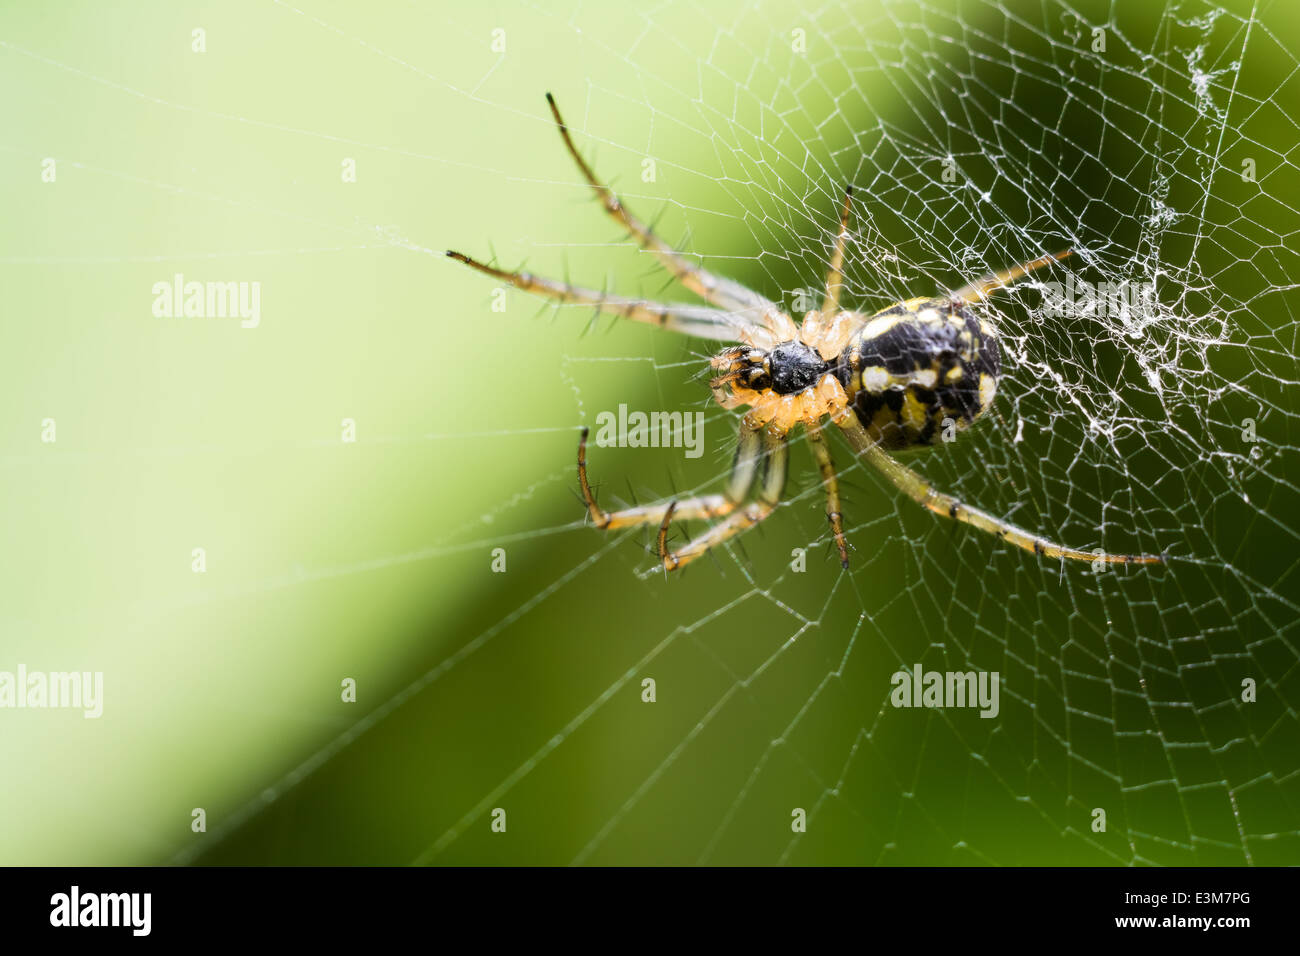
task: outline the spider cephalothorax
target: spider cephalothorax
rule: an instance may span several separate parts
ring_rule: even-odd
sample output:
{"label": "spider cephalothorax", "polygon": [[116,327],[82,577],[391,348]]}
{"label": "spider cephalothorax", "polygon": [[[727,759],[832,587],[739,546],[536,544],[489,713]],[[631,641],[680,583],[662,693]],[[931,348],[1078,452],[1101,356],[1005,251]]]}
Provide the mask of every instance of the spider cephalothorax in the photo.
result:
{"label": "spider cephalothorax", "polygon": [[830,373],[832,367],[812,348],[797,339],[779,345],[767,356],[767,365],[770,370],[770,388],[779,395],[793,394],[812,388],[825,375]]}
{"label": "spider cephalothorax", "polygon": [[745,421],[752,427],[770,427],[774,432],[787,433],[798,422],[817,422],[845,403],[845,392],[837,377],[836,366],[826,360],[813,348],[796,338],[781,343],[769,350],[746,346],[725,350],[711,361],[712,367],[722,372],[709,382],[715,398],[724,408],[751,407]]}
{"label": "spider cephalothorax", "polygon": [[[1044,255],[972,283],[944,297],[909,299],[868,315],[839,307],[852,192],[847,188],[820,309],[808,312],[798,326],[777,304],[738,283],[700,268],[662,241],[600,182],[577,150],[550,94],[549,107],[569,152],[608,213],[709,306],[662,303],[610,295],[518,272],[506,272],[450,250],[447,255],[516,287],[565,302],[590,304],[598,310],[696,337],[736,343],[711,359],[713,396],[724,408],[748,408],[740,422],[734,464],[724,493],[606,512],[597,504],[586,475],[586,428],[579,443],[577,477],[592,522],[602,529],[658,524],[658,551],[665,569],[678,568],[767,517],[782,498],[788,463],[787,433],[802,424],[825,486],[827,517],[843,566],[849,566],[836,472],[823,432],[822,419],[830,418],[858,455],[909,497],[932,512],[972,526],[1040,556],[1113,563],[1161,563],[1163,556],[1114,554],[1066,547],[1028,532],[941,492],[889,454],[891,450],[930,446],[973,424],[993,403],[1001,370],[996,331],[970,308],[994,289],[1071,254]],[[678,549],[667,548],[667,530],[673,519],[723,519]],[[745,502],[756,485],[756,499]]]}

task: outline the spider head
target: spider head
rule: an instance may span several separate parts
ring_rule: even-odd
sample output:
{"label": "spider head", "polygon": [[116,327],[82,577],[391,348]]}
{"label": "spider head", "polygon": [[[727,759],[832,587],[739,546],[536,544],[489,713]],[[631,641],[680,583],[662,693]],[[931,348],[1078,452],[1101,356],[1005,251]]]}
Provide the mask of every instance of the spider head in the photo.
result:
{"label": "spider head", "polygon": [[719,373],[711,380],[710,385],[715,391],[730,385],[734,388],[762,391],[772,387],[772,365],[769,351],[751,346],[744,345],[726,349],[711,360],[711,367]]}

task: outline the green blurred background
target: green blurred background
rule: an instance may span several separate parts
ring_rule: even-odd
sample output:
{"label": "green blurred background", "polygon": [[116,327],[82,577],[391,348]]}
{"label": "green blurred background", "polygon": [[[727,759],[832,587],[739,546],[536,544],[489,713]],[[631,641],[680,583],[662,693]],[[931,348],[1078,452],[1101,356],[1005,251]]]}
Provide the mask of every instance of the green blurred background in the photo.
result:
{"label": "green blurred background", "polygon": [[[1019,144],[1062,179],[1027,203],[1007,179],[990,179],[1003,217],[1050,240],[1075,235],[1053,221],[1077,212],[1083,233],[1139,247],[1142,216],[1113,178],[1148,186],[1154,171],[1109,156],[1165,155],[1174,205],[1202,162],[1206,124],[1180,110],[1189,86],[1170,73],[1171,104],[1144,101],[1141,49],[1114,49],[1115,74],[1089,82],[1088,31],[1054,4],[462,4],[234,3],[6,4],[0,11],[3,335],[2,669],[104,671],[105,713],[98,721],[70,711],[0,711],[0,863],[60,863],[1293,863],[1300,862],[1297,632],[1296,396],[1295,211],[1285,206],[1295,137],[1293,10],[1266,6],[1248,51],[1239,104],[1268,180],[1205,208],[1216,226],[1246,217],[1194,252],[1239,333],[1210,366],[1243,387],[1134,442],[1124,471],[1073,433],[1060,392],[1008,385],[1031,423],[1067,416],[1060,430],[1013,446],[1003,425],[958,444],[926,473],[984,506],[1079,541],[1169,548],[1206,561],[1103,579],[1047,566],[932,521],[859,470],[846,476],[857,559],[851,576],[827,558],[820,492],[802,442],[794,450],[793,503],[733,551],[670,581],[633,575],[650,563],[644,533],[605,537],[583,526],[571,471],[578,426],[624,401],[632,408],[706,411],[706,454],[593,448],[592,469],[606,502],[714,486],[727,469],[732,417],[704,403],[700,343],[548,310],[516,292],[494,313],[491,282],[443,258],[446,247],[629,294],[676,295],[579,189],[541,98],[554,91],[593,162],[661,232],[774,299],[818,282],[839,188],[849,180],[865,191],[870,237],[917,269],[849,277],[872,308],[1006,263],[1016,249],[911,160],[953,152],[978,177],[980,143]],[[889,709],[889,674],[918,660],[934,669],[998,669],[1007,681],[1000,720]],[[153,317],[153,283],[185,278],[261,283],[261,323]],[[1080,6],[1088,22],[1117,25],[1173,68],[1199,28],[1177,33],[1159,4]],[[1141,385],[1126,356],[1064,338],[1042,347],[1077,361],[1067,376]],[[1262,409],[1268,453],[1259,473],[1231,473],[1235,422]],[[1221,67],[1243,40],[1228,18],[1205,41]],[[895,154],[865,157],[858,132],[886,124]],[[1087,164],[1061,150],[1072,140],[1106,144]],[[1264,687],[1255,706],[1234,704],[1243,675]],[[793,547],[809,547],[809,572],[789,573]],[[810,811],[808,833],[790,833],[791,808]],[[1096,806],[1108,808],[1108,832],[1089,829]],[[791,30],[807,30],[808,54],[791,50]],[[656,679],[658,702],[641,702],[643,678]]]}

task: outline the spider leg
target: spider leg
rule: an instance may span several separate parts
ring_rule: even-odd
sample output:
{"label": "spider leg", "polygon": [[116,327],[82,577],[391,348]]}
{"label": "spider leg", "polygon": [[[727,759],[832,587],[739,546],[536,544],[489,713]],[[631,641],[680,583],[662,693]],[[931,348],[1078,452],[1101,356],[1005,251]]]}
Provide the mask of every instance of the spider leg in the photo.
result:
{"label": "spider leg", "polygon": [[1099,561],[1118,564],[1156,564],[1165,562],[1164,555],[1131,555],[1096,553],[1064,546],[1033,534],[979,509],[963,503],[953,496],[938,491],[921,476],[892,457],[872,441],[864,427],[851,410],[846,408],[834,419],[857,452],[882,473],[899,489],[915,501],[934,513],[973,526],[1034,554],[1051,558],[1064,558],[1090,562]]}
{"label": "spider leg", "polygon": [[1073,251],[1068,249],[1057,253],[1050,254],[1016,265],[971,283],[952,293],[951,299],[971,303],[978,301],[991,291],[1046,265],[1066,258],[1072,255]]}
{"label": "spider leg", "polygon": [[647,225],[630,213],[611,189],[599,181],[576,147],[552,95],[547,92],[546,97],[553,117],[567,149],[585,179],[600,200],[606,212],[636,237],[640,246],[655,255],[682,285],[713,304],[735,312],[747,313],[751,321],[763,322],[767,314],[781,312],[776,304],[733,280],[714,274],[694,264],[653,233]]}
{"label": "spider leg", "polygon": [[615,296],[522,272],[510,272],[487,265],[461,253],[449,250],[446,255],[478,271],[506,282],[521,290],[567,303],[592,305],[602,312],[645,323],[671,331],[700,338],[731,342],[746,341],[751,328],[728,312],[704,306],[655,302],[643,299]]}
{"label": "spider leg", "polygon": [[675,551],[668,550],[666,540],[669,526],[679,505],[675,502],[669,504],[658,533],[657,542],[664,569],[671,571],[677,569],[706,553],[712,548],[759,523],[773,511],[781,499],[787,475],[788,447],[785,436],[766,428],[762,431],[763,461],[763,473],[758,499],[733,512],[723,520]]}
{"label": "spider leg", "polygon": [[843,284],[843,274],[842,270],[845,246],[848,236],[848,227],[851,209],[852,193],[852,186],[846,186],[844,201],[840,218],[840,228],[832,249],[826,283],[825,296],[820,310],[823,316],[830,317],[839,311],[839,300]]}
{"label": "spider leg", "polygon": [[845,195],[839,222],[839,230],[832,248],[828,269],[824,296],[820,310],[808,314],[801,323],[799,335],[804,344],[817,350],[825,361],[830,361],[841,354],[853,333],[861,322],[861,317],[840,310],[839,302],[843,287],[843,263],[852,204],[853,189],[850,185],[845,187]]}
{"label": "spider leg", "polygon": [[586,449],[589,431],[586,427],[582,430],[578,453],[578,475],[581,493],[594,525],[603,531],[648,524],[665,524],[674,513],[680,518],[693,519],[722,517],[732,512],[738,503],[747,495],[755,477],[762,447],[759,431],[742,420],[731,475],[724,494],[708,495],[608,512],[599,507],[589,484],[586,461]]}
{"label": "spider leg", "polygon": [[847,569],[849,565],[847,542],[844,534],[838,481],[833,461],[819,422],[806,423],[809,445],[820,470],[826,494],[826,509],[828,521],[834,536],[842,567]]}

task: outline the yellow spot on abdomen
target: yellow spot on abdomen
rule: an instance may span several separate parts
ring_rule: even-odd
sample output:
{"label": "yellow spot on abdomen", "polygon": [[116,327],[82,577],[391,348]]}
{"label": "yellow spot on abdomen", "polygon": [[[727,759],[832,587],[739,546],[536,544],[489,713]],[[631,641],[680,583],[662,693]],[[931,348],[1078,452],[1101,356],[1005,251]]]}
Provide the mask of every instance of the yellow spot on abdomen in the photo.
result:
{"label": "yellow spot on abdomen", "polygon": [[928,407],[918,400],[912,391],[908,390],[904,395],[903,405],[901,411],[902,422],[905,428],[912,432],[917,433],[921,432],[924,428],[928,419]]}
{"label": "yellow spot on abdomen", "polygon": [[893,382],[893,376],[884,368],[877,365],[862,369],[861,376],[861,388],[870,393],[881,393]]}
{"label": "yellow spot on abdomen", "polygon": [[987,410],[991,405],[995,397],[997,386],[997,382],[994,377],[986,373],[981,373],[979,383],[979,398],[982,411]]}
{"label": "yellow spot on abdomen", "polygon": [[881,316],[872,319],[865,325],[860,338],[864,341],[880,336],[887,332],[900,322],[910,318],[910,314],[894,314]]}

